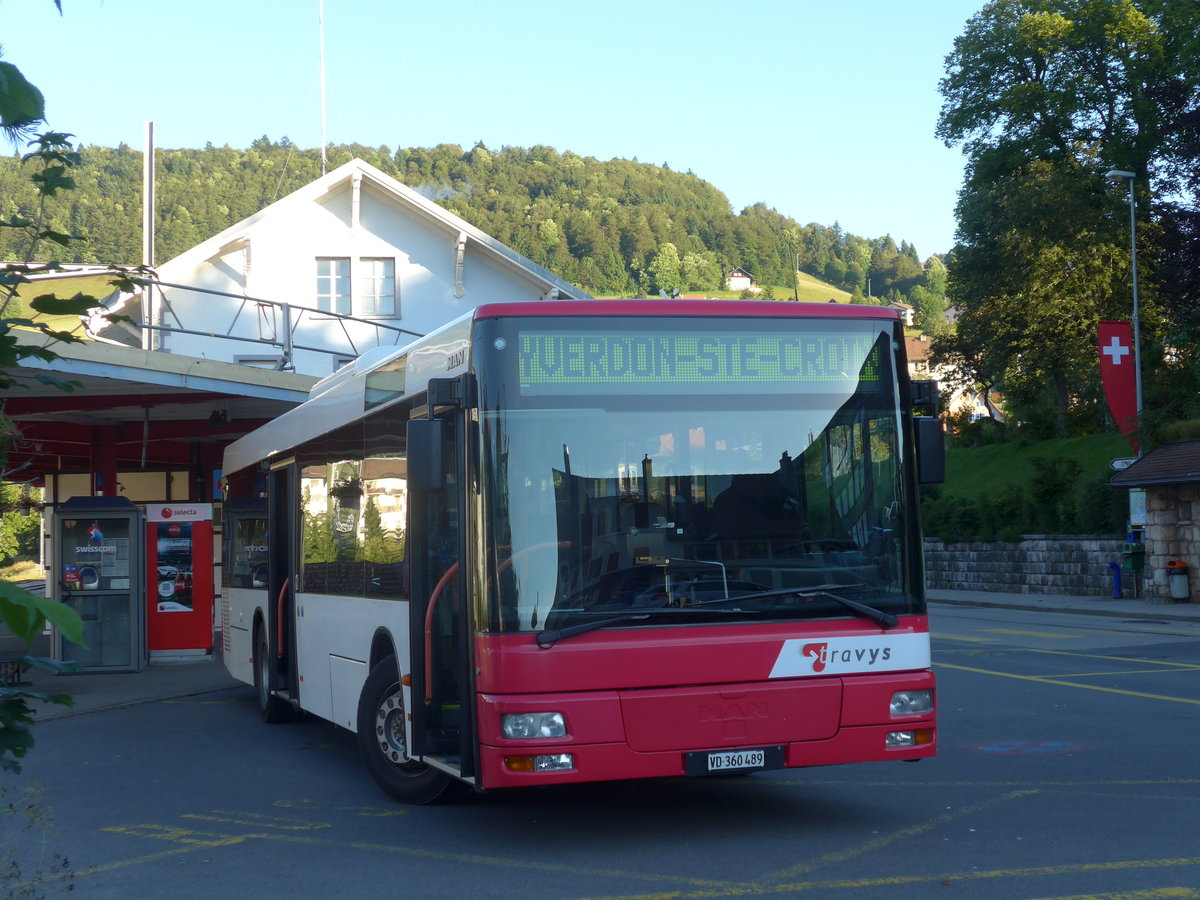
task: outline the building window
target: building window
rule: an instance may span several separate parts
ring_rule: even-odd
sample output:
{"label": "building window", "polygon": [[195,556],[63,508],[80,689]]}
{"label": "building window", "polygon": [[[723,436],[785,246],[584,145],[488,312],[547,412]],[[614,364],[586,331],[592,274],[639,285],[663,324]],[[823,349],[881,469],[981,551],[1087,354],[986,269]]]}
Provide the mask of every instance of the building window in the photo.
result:
{"label": "building window", "polygon": [[317,258],[317,310],[345,315],[351,315],[350,272],[350,258]]}
{"label": "building window", "polygon": [[362,258],[360,262],[361,281],[359,295],[359,315],[366,317],[396,317],[395,267],[394,258]]}

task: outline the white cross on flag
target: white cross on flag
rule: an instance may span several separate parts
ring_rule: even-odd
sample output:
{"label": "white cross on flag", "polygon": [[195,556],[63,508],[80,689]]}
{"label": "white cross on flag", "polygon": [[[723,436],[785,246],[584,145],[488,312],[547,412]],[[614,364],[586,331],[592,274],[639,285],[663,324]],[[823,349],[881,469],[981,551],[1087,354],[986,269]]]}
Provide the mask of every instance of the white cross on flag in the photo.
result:
{"label": "white cross on flag", "polygon": [[1102,382],[1110,411],[1119,430],[1126,436],[1135,452],[1138,450],[1137,427],[1135,359],[1131,324],[1127,322],[1109,321],[1099,321],[1098,326],[1098,339]]}

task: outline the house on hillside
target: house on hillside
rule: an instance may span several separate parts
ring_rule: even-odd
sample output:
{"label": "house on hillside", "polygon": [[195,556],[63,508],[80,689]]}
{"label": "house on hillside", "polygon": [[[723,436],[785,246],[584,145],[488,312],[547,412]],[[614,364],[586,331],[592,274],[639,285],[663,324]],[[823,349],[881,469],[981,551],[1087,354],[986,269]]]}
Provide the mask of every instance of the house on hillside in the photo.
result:
{"label": "house on hillside", "polygon": [[930,365],[931,343],[928,335],[922,334],[916,337],[905,337],[906,352],[909,377],[913,380],[927,380],[935,377]]}
{"label": "house on hillside", "polygon": [[904,326],[910,328],[914,327],[914,307],[904,302],[897,301],[888,304],[888,308],[892,309],[900,313]]}
{"label": "house on hillside", "polygon": [[745,290],[756,290],[756,281],[751,274],[742,268],[735,268],[726,275],[725,283],[728,290],[740,291]]}
{"label": "house on hillside", "polygon": [[97,318],[91,325],[99,338],[200,359],[219,360],[324,377],[374,347],[400,346],[487,301],[585,298],[589,295],[362,160],[355,159],[156,268],[159,282],[119,298],[112,310],[152,328],[115,327]]}
{"label": "house on hillside", "polygon": [[[955,373],[944,365],[934,365],[931,359],[931,341],[928,335],[922,334],[915,337],[905,337],[906,354],[909,377],[913,380],[936,380],[943,386],[960,383],[962,379],[953,377]],[[954,387],[945,399],[945,411],[951,415],[966,415],[971,422],[981,418],[990,418],[1002,423],[1005,417],[986,392],[975,389],[972,385]]]}

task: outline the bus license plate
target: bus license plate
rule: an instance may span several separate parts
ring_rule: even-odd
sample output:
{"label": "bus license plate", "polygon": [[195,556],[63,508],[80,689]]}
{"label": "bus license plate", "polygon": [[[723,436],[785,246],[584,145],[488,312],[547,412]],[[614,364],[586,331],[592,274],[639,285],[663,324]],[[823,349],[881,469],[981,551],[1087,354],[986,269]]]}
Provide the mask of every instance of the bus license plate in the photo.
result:
{"label": "bus license plate", "polygon": [[702,751],[685,754],[685,770],[688,775],[702,775],[726,772],[783,768],[783,747],[774,747],[713,751]]}
{"label": "bus license plate", "polygon": [[765,751],[761,749],[729,752],[716,752],[708,754],[708,770],[712,772],[739,769],[756,769],[765,767]]}

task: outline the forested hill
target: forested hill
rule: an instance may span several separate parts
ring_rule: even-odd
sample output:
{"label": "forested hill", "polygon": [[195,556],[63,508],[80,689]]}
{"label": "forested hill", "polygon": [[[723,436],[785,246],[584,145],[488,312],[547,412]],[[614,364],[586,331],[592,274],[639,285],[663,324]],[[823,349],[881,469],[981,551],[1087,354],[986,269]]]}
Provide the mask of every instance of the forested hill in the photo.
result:
{"label": "forested hill", "polygon": [[[899,299],[930,287],[914,247],[888,238],[868,239],[844,233],[838,226],[802,225],[761,203],[735,214],[724,193],[692,174],[623,159],[600,161],[544,147],[488,149],[481,144],[466,151],[454,145],[396,150],[351,145],[333,147],[327,154],[330,169],[357,156],[430,197],[474,225],[582,288],[600,295],[656,294],[659,290],[710,291],[721,289],[723,273],[734,267],[745,268],[763,285],[788,288],[797,255],[804,271],[854,293],[872,296]],[[320,176],[319,152],[261,138],[248,149],[219,148],[158,150],[158,226],[156,259],[164,262]],[[60,261],[131,264],[141,259],[141,153],[123,145],[117,148],[81,147],[82,164],[74,173],[77,188],[51,201],[52,228],[84,238],[69,251],[60,251]],[[36,198],[28,175],[17,158],[0,159],[0,219],[34,218]],[[0,229],[0,259],[15,260],[25,256],[14,229]],[[942,294],[934,276],[933,292]]]}

